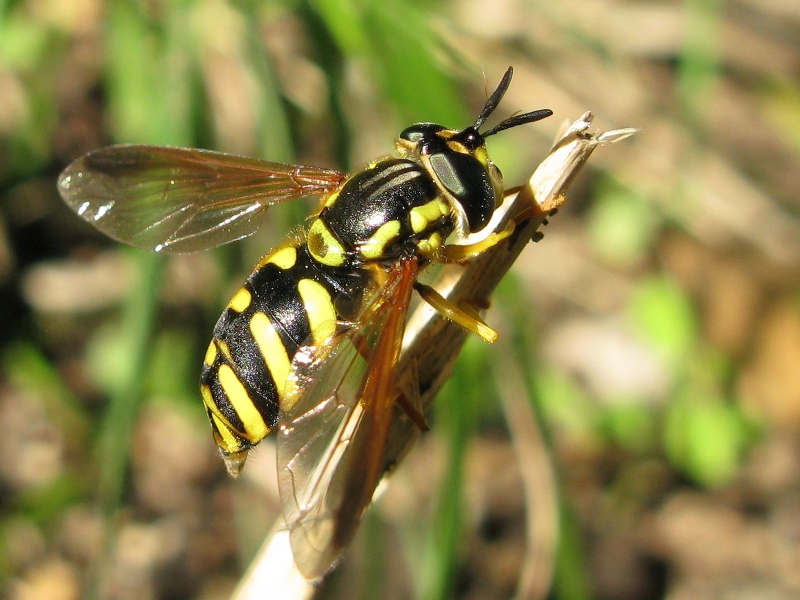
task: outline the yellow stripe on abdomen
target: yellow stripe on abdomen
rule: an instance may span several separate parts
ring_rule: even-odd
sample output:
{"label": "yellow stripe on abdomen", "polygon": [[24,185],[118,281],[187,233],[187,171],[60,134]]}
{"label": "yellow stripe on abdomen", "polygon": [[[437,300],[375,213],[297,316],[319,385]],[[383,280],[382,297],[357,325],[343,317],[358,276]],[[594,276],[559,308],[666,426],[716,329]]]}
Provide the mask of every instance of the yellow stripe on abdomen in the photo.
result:
{"label": "yellow stripe on abdomen", "polygon": [[267,255],[261,260],[257,266],[257,269],[261,268],[269,264],[273,264],[283,270],[291,269],[295,264],[297,260],[297,251],[296,247],[290,245],[278,249]]}
{"label": "yellow stripe on abdomen", "polygon": [[255,444],[265,437],[271,430],[264,420],[238,377],[228,365],[224,364],[219,367],[217,375],[220,384],[232,406],[244,427],[244,433],[248,440]]}
{"label": "yellow stripe on abdomen", "polygon": [[249,307],[252,300],[252,295],[246,288],[242,287],[236,293],[227,306],[236,312],[241,313],[245,311]]}
{"label": "yellow stripe on abdomen", "polygon": [[238,433],[219,410],[213,397],[210,387],[203,383],[200,387],[202,399],[208,411],[214,427],[216,442],[219,447],[224,453],[229,454],[239,452],[243,450],[242,442]]}
{"label": "yellow stripe on abdomen", "polygon": [[204,357],[204,364],[208,366],[212,366],[217,356],[217,351],[215,342],[212,340],[207,349],[206,353]]}
{"label": "yellow stripe on abdomen", "polygon": [[306,311],[313,342],[318,347],[323,345],[335,334],[337,318],[331,295],[320,283],[310,279],[303,279],[298,282],[297,288]]}
{"label": "yellow stripe on abdomen", "polygon": [[291,360],[278,333],[267,315],[262,312],[255,312],[250,320],[250,330],[273,380],[280,400],[282,400],[285,386],[291,369]]}

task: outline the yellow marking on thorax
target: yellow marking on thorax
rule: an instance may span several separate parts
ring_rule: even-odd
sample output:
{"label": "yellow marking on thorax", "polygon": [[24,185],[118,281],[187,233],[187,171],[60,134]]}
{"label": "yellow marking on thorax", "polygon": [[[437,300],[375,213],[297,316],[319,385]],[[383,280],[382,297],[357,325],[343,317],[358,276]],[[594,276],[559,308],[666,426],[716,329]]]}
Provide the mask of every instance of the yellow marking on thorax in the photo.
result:
{"label": "yellow marking on thorax", "polygon": [[463,154],[470,154],[469,149],[462,143],[458,141],[454,140],[449,140],[445,143],[450,150]]}
{"label": "yellow marking on thorax", "polygon": [[266,314],[262,312],[255,312],[250,320],[250,330],[275,384],[279,399],[283,399],[284,388],[291,369],[291,360],[278,333]]}
{"label": "yellow marking on thorax", "polygon": [[481,146],[476,149],[473,154],[476,159],[484,166],[487,167],[489,163],[489,159],[488,152],[485,146]]}
{"label": "yellow marking on thorax", "polygon": [[326,289],[319,283],[310,279],[303,279],[298,282],[297,288],[303,302],[307,315],[314,345],[322,347],[334,334],[336,329],[337,317],[332,298]]}
{"label": "yellow marking on thorax", "polygon": [[333,206],[337,200],[339,196],[339,190],[338,190],[331,193],[325,198],[323,207],[328,208]]}
{"label": "yellow marking on thorax", "polygon": [[435,255],[442,246],[444,241],[440,233],[435,231],[428,239],[420,240],[417,244],[417,248],[422,256],[429,259],[434,258]]}
{"label": "yellow marking on thorax", "polygon": [[252,299],[251,293],[246,288],[242,287],[236,293],[227,306],[236,312],[241,313],[245,311],[250,306]]}
{"label": "yellow marking on thorax", "polygon": [[243,384],[229,365],[223,363],[218,370],[217,377],[226,395],[242,423],[244,427],[244,435],[251,443],[257,443],[269,433],[270,429],[258,411]]}
{"label": "yellow marking on thorax", "polygon": [[346,256],[345,250],[329,229],[322,219],[317,219],[312,223],[307,236],[307,246],[313,258],[324,265],[336,267],[341,266],[345,263]]}
{"label": "yellow marking on thorax", "polygon": [[415,207],[411,209],[409,215],[411,227],[414,233],[419,233],[423,231],[432,223],[449,214],[450,210],[448,205],[441,198],[437,198],[421,206]]}
{"label": "yellow marking on thorax", "polygon": [[209,345],[205,354],[204,359],[204,364],[208,366],[212,366],[217,356],[217,348],[213,340]]}
{"label": "yellow marking on thorax", "polygon": [[369,240],[360,246],[359,251],[362,256],[367,259],[375,259],[380,258],[384,255],[385,247],[398,236],[401,228],[401,223],[397,220],[393,220],[385,223],[371,236]]}

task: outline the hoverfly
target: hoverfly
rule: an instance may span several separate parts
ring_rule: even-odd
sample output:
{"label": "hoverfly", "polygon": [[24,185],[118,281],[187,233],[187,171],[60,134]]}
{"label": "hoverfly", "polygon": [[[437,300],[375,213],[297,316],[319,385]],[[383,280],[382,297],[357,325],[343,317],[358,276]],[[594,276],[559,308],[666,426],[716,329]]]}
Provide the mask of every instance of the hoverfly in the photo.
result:
{"label": "hoverfly", "polygon": [[250,450],[277,427],[280,495],[296,564],[305,577],[316,580],[330,570],[351,539],[383,473],[384,446],[395,403],[421,428],[427,427],[413,399],[397,391],[394,378],[413,290],[442,314],[491,341],[497,336],[476,314],[453,305],[416,279],[421,269],[430,263],[463,262],[500,242],[514,230],[487,234],[475,243],[463,243],[467,235],[483,231],[505,196],[501,174],[488,155],[484,139],[506,129],[551,116],[551,110],[537,110],[510,117],[484,132],[479,131],[504,96],[513,75],[510,67],[473,125],[458,130],[423,122],[404,129],[396,143],[399,158],[381,157],[353,176],[329,169],[275,163],[203,150],[141,145],[111,146],[91,152],[69,165],[57,181],[61,196],[78,215],[117,241],[159,252],[191,252],[209,249],[253,234],[270,205],[312,195],[321,195],[321,203],[304,234],[295,234],[267,254],[233,297],[217,323],[202,366],[201,393],[217,445],[231,474],[238,475]]}

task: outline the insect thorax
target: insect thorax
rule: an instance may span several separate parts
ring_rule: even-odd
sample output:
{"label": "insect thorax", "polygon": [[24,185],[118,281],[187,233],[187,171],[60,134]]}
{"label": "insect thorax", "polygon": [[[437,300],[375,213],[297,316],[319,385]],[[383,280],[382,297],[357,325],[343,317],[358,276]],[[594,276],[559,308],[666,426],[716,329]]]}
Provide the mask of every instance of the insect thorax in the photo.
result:
{"label": "insect thorax", "polygon": [[428,258],[441,246],[454,227],[450,206],[441,196],[431,177],[423,166],[411,160],[388,158],[377,162],[352,177],[337,191],[329,195],[322,210],[309,229],[307,243],[312,256],[323,264],[333,267],[357,266],[366,262],[390,261],[413,252]]}

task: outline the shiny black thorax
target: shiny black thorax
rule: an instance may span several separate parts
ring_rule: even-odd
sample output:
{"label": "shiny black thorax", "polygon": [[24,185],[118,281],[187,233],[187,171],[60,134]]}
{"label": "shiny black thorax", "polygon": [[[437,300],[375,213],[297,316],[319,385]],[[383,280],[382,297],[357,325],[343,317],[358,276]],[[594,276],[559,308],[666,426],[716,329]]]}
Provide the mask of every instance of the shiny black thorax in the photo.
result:
{"label": "shiny black thorax", "polygon": [[[338,193],[334,202],[322,210],[318,218],[322,219],[347,253],[350,265],[357,268],[360,263],[372,261],[392,261],[415,250],[415,245],[418,240],[429,236],[435,231],[446,237],[454,230],[452,220],[446,214],[421,231],[415,232],[412,228],[409,215],[414,208],[423,206],[436,199],[439,192],[429,173],[417,162],[405,159],[387,158],[350,177]],[[387,242],[379,256],[366,256],[359,250],[367,245],[384,225],[397,221],[399,225],[397,233]]]}

